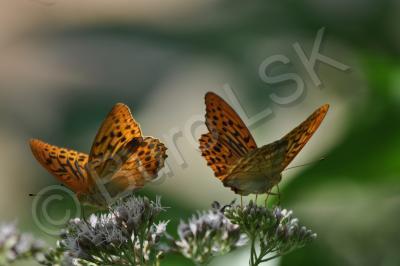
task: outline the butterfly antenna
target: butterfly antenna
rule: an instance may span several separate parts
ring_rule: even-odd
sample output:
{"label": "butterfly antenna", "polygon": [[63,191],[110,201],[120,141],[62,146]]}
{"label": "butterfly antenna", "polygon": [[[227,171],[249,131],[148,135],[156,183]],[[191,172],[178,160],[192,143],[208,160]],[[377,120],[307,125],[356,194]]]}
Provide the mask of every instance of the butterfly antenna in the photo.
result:
{"label": "butterfly antenna", "polygon": [[326,157],[321,157],[321,158],[315,161],[314,161],[304,164],[291,167],[288,168],[283,171],[291,170],[297,168],[303,167],[306,166],[322,161],[326,159]]}
{"label": "butterfly antenna", "polygon": [[[39,194],[35,194],[31,193],[27,195],[30,197],[35,197]],[[63,184],[60,184],[60,186],[65,187],[67,187]]]}

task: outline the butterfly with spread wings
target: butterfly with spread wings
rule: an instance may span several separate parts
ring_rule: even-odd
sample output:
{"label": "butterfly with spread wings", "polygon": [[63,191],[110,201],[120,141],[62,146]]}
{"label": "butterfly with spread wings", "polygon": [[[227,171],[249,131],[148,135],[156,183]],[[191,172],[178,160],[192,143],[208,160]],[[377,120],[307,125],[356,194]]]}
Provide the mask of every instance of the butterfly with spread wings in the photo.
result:
{"label": "butterfly with spread wings", "polygon": [[79,200],[84,204],[102,208],[106,208],[111,202],[124,194],[137,190],[156,178],[160,169],[164,166],[164,162],[167,157],[166,152],[167,148],[157,139],[150,137],[143,137],[139,124],[134,119],[128,107],[122,103],[118,103],[112,109],[101,126],[96,136],[89,155],[72,150],[51,145],[36,139],[30,140],[30,146],[35,157],[39,163],[60,181],[64,185],[76,193]]}
{"label": "butterfly with spread wings", "polygon": [[214,172],[216,177],[220,179],[225,186],[229,187],[236,193],[243,196],[251,194],[256,194],[271,193],[272,188],[280,182],[282,177],[282,172],[290,163],[310,139],[317,129],[323,120],[329,108],[328,104],[321,106],[303,122],[282,138],[274,142],[259,148],[245,124],[229,104],[216,94],[209,92],[205,96],[206,110],[206,123],[209,133],[201,135],[200,141],[200,149],[208,164]]}

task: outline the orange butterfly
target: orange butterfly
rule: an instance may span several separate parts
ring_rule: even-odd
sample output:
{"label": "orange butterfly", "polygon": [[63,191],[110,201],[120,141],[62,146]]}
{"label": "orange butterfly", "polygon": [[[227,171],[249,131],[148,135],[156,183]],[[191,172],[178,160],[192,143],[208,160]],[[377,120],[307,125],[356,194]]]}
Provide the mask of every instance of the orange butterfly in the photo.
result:
{"label": "orange butterfly", "polygon": [[67,187],[74,191],[82,203],[102,208],[107,207],[111,201],[124,193],[131,192],[141,188],[150,181],[156,178],[160,169],[164,166],[164,162],[167,157],[166,148],[159,140],[151,137],[143,137],[139,124],[134,119],[129,109],[126,105],[118,103],[113,108],[104,121],[96,136],[89,155],[72,150],[51,145],[36,139],[30,140],[30,145],[34,155],[41,165],[45,168]]}
{"label": "orange butterfly", "polygon": [[259,148],[245,124],[229,104],[216,94],[209,92],[205,96],[206,108],[206,123],[209,133],[202,135],[200,139],[200,149],[208,164],[213,170],[216,176],[223,182],[224,186],[230,187],[236,193],[242,195],[269,193],[275,185],[281,181],[281,173],[289,164],[309,140],[313,134],[318,128],[325,116],[329,108],[328,103],[319,108],[309,117],[285,136],[279,140]]}

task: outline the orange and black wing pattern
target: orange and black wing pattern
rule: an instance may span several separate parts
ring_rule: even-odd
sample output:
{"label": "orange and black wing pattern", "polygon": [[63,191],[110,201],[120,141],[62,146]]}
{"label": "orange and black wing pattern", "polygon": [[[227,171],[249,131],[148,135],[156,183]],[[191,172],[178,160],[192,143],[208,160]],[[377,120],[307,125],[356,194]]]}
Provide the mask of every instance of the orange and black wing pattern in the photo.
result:
{"label": "orange and black wing pattern", "polygon": [[227,173],[229,166],[249,152],[257,148],[256,143],[247,127],[239,116],[228,103],[214,93],[210,92],[205,95],[206,111],[206,125],[209,131],[209,133],[202,135],[200,139],[200,149],[208,164],[213,170],[215,174],[219,179],[223,179]]}
{"label": "orange and black wing pattern", "polygon": [[112,109],[99,129],[92,146],[90,153],[90,168],[93,176],[95,175],[100,178],[110,177],[117,169],[121,167],[132,151],[132,142],[140,142],[142,139],[142,133],[139,124],[134,119],[128,107],[124,104],[118,102]]}
{"label": "orange and black wing pattern", "polygon": [[92,179],[87,175],[86,166],[88,162],[88,156],[89,155],[72,150],[51,145],[36,139],[32,139],[30,142],[30,146],[35,157],[42,166],[62,183],[75,192],[84,193],[90,190],[92,183]]}
{"label": "orange and black wing pattern", "polygon": [[39,162],[44,167],[59,180],[73,191],[88,196],[85,200],[91,203],[98,200],[98,193],[103,193],[95,187],[100,184],[104,185],[108,192],[112,195],[118,195],[123,192],[128,192],[142,187],[148,182],[156,178],[160,169],[164,166],[165,159],[167,158],[166,151],[166,147],[157,139],[150,137],[142,137],[140,126],[134,119],[129,109],[125,104],[117,103],[113,108],[104,121],[97,134],[91,149],[90,155],[67,149],[54,146],[35,139],[30,141],[30,145],[34,155]]}
{"label": "orange and black wing pattern", "polygon": [[283,162],[282,169],[286,168],[296,156],[300,152],[316,131],[325,117],[329,109],[329,105],[325,104],[313,112],[308,118],[282,138],[281,140],[283,140],[287,143],[286,154],[285,158]]}
{"label": "orange and black wing pattern", "polygon": [[213,138],[211,133],[207,133],[202,135],[200,139],[200,148],[202,155],[207,161],[207,165],[211,167],[214,172],[216,177],[220,179],[224,179],[229,169],[229,166],[233,164],[238,158],[238,157],[234,155],[232,151],[225,145]]}
{"label": "orange and black wing pattern", "polygon": [[165,161],[167,157],[166,151],[167,149],[164,144],[160,142],[160,140],[150,137],[145,137],[141,142],[132,144],[135,146],[135,152],[131,153],[128,158],[121,167],[114,174],[111,180],[107,186],[107,190],[109,190],[112,195],[126,191],[135,190],[143,187],[147,183],[153,180],[157,177],[159,172],[164,166]]}
{"label": "orange and black wing pattern", "polygon": [[290,163],[310,139],[322,122],[329,108],[328,104],[322,106],[318,109],[302,123],[281,139],[265,146],[258,148],[247,127],[234,110],[220,97],[213,93],[207,93],[206,98],[206,125],[209,131],[208,133],[201,136],[200,140],[200,149],[208,164],[212,169],[217,177],[222,181],[224,185],[230,187],[236,193],[243,195],[247,195],[253,193],[267,193],[276,185],[280,182],[282,172]]}

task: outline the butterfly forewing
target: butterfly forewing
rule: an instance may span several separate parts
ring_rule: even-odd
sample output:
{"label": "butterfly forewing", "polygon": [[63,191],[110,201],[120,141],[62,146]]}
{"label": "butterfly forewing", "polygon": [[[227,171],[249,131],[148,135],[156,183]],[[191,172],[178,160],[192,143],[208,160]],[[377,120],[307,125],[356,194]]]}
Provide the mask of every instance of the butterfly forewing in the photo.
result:
{"label": "butterfly forewing", "polygon": [[312,114],[303,122],[282,138],[283,141],[284,139],[287,143],[287,149],[285,159],[282,166],[284,170],[290,163],[296,156],[310,139],[319,127],[329,109],[329,105],[325,104],[319,108]]}
{"label": "butterfly forewing", "polygon": [[209,133],[202,135],[200,139],[200,149],[208,164],[213,170],[217,178],[224,179],[230,166],[250,151],[256,149],[256,144],[251,134],[242,120],[230,106],[220,97],[212,92],[207,93],[205,98],[206,108],[206,125],[209,130]]}
{"label": "butterfly forewing", "polygon": [[232,107],[216,94],[210,92],[207,93],[205,98],[206,106],[206,124],[213,138],[229,147],[233,153],[238,156],[242,156],[257,147],[256,143],[247,127],[242,120],[232,108]]}
{"label": "butterfly forewing", "polygon": [[43,167],[49,171],[53,175],[61,182],[75,192],[82,192],[84,193],[88,191],[92,185],[92,181],[88,175],[86,170],[86,166],[88,161],[88,156],[89,155],[72,150],[51,145],[36,139],[32,139],[30,142],[30,146],[35,157]]}
{"label": "butterfly forewing", "polygon": [[[129,150],[130,148],[125,149],[125,145],[135,139],[141,140],[142,134],[139,124],[135,121],[128,107],[122,103],[118,103],[112,109],[101,126],[94,140],[90,153],[90,166],[92,170],[94,170],[96,175],[101,178],[107,176],[111,173],[116,170],[117,165],[122,165],[124,161],[122,152]],[[115,161],[112,164],[111,161]]]}

